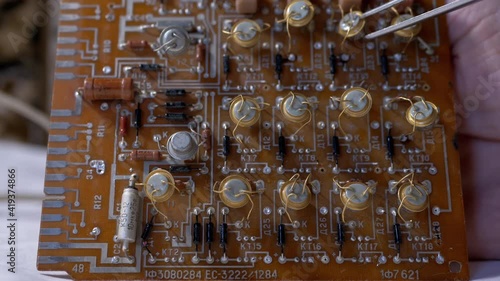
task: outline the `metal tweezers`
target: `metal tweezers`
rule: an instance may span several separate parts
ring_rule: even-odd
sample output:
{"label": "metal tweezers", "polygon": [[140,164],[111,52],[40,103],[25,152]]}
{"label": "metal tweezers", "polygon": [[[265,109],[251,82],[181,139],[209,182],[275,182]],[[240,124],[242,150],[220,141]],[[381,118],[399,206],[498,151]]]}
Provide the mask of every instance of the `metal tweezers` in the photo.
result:
{"label": "metal tweezers", "polygon": [[[406,28],[431,18],[433,18],[442,14],[451,12],[469,5],[479,2],[483,0],[456,0],[456,1],[446,4],[424,13],[416,16],[409,19],[374,32],[366,35],[365,38],[368,39],[372,39]],[[394,0],[385,4],[373,9],[369,11],[364,14],[364,18],[390,8],[404,1],[405,0]]]}

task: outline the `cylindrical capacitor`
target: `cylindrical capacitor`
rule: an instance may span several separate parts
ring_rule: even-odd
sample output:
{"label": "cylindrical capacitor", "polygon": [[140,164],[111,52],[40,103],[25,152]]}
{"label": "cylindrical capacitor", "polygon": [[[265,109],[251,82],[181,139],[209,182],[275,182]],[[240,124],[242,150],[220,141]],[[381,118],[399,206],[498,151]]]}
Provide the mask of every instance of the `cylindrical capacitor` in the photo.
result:
{"label": "cylindrical capacitor", "polygon": [[214,240],[214,224],[211,222],[207,223],[206,224],[206,242],[208,243],[212,243]]}
{"label": "cylindrical capacitor", "polygon": [[381,70],[382,74],[385,76],[387,76],[388,75],[390,70],[389,66],[389,62],[388,57],[384,51],[382,55],[380,56]]}
{"label": "cylindrical capacitor", "polygon": [[196,59],[198,63],[203,63],[205,59],[206,52],[206,48],[205,44],[201,43],[198,43],[196,47]]}
{"label": "cylindrical capacitor", "polygon": [[197,222],[193,224],[193,243],[196,245],[201,243],[202,241],[202,230],[201,223]]}
{"label": "cylindrical capacitor", "polygon": [[223,138],[223,154],[225,157],[229,156],[230,152],[230,148],[231,144],[230,141],[230,137],[227,135],[226,134]]}
{"label": "cylindrical capacitor", "polygon": [[334,158],[336,159],[340,157],[340,144],[339,137],[335,135],[334,135],[332,139],[332,143],[333,153]]}
{"label": "cylindrical capacitor", "polygon": [[283,159],[286,154],[286,141],[284,136],[282,135],[280,135],[278,139],[279,156]]}
{"label": "cylindrical capacitor", "polygon": [[285,225],[282,223],[278,225],[278,233],[277,242],[279,246],[284,246],[286,242],[286,232]]}
{"label": "cylindrical capacitor", "polygon": [[226,73],[226,75],[230,73],[230,56],[228,55],[223,55],[223,70],[225,75]]}
{"label": "cylindrical capacitor", "polygon": [[135,187],[128,187],[123,190],[120,207],[120,214],[118,220],[117,234],[116,235],[118,241],[122,243],[122,248],[124,252],[127,252],[129,243],[134,243],[136,240],[140,202],[140,197],[138,191]]}
{"label": "cylindrical capacitor", "polygon": [[211,150],[212,146],[212,140],[211,129],[207,127],[208,128],[203,129],[202,133],[201,133],[203,145],[204,149],[207,151]]}
{"label": "cylindrical capacitor", "polygon": [[228,240],[228,227],[227,223],[222,223],[219,228],[220,234],[220,244],[222,245],[226,245]]}
{"label": "cylindrical capacitor", "polygon": [[162,159],[162,155],[160,151],[156,150],[133,150],[130,154],[131,159],[134,161],[161,161]]}
{"label": "cylindrical capacitor", "polygon": [[402,236],[401,232],[400,225],[399,223],[395,223],[393,226],[393,230],[394,234],[395,243],[399,248],[399,246],[402,242]]}
{"label": "cylindrical capacitor", "polygon": [[122,137],[126,136],[128,131],[129,123],[128,117],[126,115],[122,115],[120,118],[119,127],[119,135]]}
{"label": "cylindrical capacitor", "polygon": [[134,100],[135,96],[134,86],[132,78],[87,78],[84,80],[83,95],[83,99],[90,101],[115,100],[121,100],[130,101]]}
{"label": "cylindrical capacitor", "polygon": [[392,159],[394,157],[395,151],[394,143],[394,139],[390,133],[390,131],[386,139],[387,154],[390,159]]}

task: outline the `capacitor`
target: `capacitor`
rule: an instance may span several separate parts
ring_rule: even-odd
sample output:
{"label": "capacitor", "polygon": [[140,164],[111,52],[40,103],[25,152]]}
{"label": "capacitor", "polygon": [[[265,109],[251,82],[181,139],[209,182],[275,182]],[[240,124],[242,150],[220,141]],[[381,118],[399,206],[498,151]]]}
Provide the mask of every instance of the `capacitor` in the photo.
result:
{"label": "capacitor", "polygon": [[189,166],[170,166],[169,169],[170,172],[173,173],[188,173],[192,171],[192,168]]}
{"label": "capacitor", "polygon": [[339,137],[335,134],[332,139],[332,142],[333,154],[336,164],[338,164],[338,160],[340,156],[340,142]]}
{"label": "capacitor", "polygon": [[214,240],[214,225],[211,221],[207,223],[206,224],[206,233],[205,237],[206,239],[206,243],[212,243]]}
{"label": "capacitor", "polygon": [[226,54],[224,55],[223,56],[223,71],[227,78],[228,75],[231,71],[230,60],[230,56]]}
{"label": "capacitor", "polygon": [[340,245],[340,248],[342,248],[343,244],[345,241],[345,236],[344,227],[343,223],[339,221],[338,223],[337,221],[337,241]]}
{"label": "capacitor", "polygon": [[188,117],[185,113],[181,113],[169,112],[161,116],[163,118],[169,121],[178,122],[186,121],[188,118]]}
{"label": "capacitor", "polygon": [[277,238],[277,242],[279,246],[283,247],[285,245],[286,241],[286,232],[285,225],[282,223],[281,222],[278,226],[278,229],[277,234],[278,234]]}
{"label": "capacitor", "polygon": [[122,250],[124,254],[128,256],[129,244],[136,241],[139,213],[140,201],[140,197],[138,191],[135,187],[135,180],[136,174],[132,175],[128,186],[123,190],[120,207],[120,214],[118,220],[117,233],[116,235],[117,241],[122,243]]}
{"label": "capacitor", "polygon": [[206,54],[206,45],[202,43],[198,43],[196,47],[196,61],[200,64],[204,62]]}
{"label": "capacitor", "polygon": [[133,80],[130,78],[87,78],[84,80],[83,93],[83,99],[90,101],[115,100],[133,101],[135,97],[135,93]]}
{"label": "capacitor", "polygon": [[164,93],[166,96],[175,97],[185,96],[186,94],[186,90],[182,89],[168,89],[164,91]]}
{"label": "capacitor", "polygon": [[278,150],[279,150],[278,154],[281,160],[282,160],[282,164],[284,163],[284,159],[286,154],[286,140],[285,138],[281,133],[278,139]]}
{"label": "capacitor", "polygon": [[208,127],[204,129],[203,129],[201,134],[202,138],[202,141],[204,149],[207,151],[211,150],[212,146],[212,133],[210,128]]}
{"label": "capacitor", "polygon": [[120,115],[119,128],[119,134],[122,138],[126,136],[128,131],[129,123],[128,117],[126,115],[122,115],[121,117]]}
{"label": "capacitor", "polygon": [[395,243],[397,248],[398,254],[400,250],[400,246],[402,242],[402,235],[399,223],[395,223],[393,226],[394,240]]}
{"label": "capacitor", "polygon": [[144,40],[130,40],[126,42],[126,47],[131,50],[134,51],[143,51],[150,46],[148,41]]}
{"label": "capacitor", "polygon": [[384,50],[381,56],[380,57],[381,68],[381,72],[387,79],[387,75],[388,75],[390,70],[388,57],[385,50]]}
{"label": "capacitor", "polygon": [[278,80],[281,80],[281,76],[283,71],[283,66],[284,60],[282,55],[278,53],[278,54],[275,55],[275,73],[277,74]]}
{"label": "capacitor", "polygon": [[166,109],[184,109],[188,106],[187,105],[185,102],[179,101],[173,101],[171,102],[166,102],[165,105]]}
{"label": "capacitor", "polygon": [[229,156],[230,152],[231,145],[230,138],[228,135],[224,135],[223,138],[223,155],[227,158]]}
{"label": "capacitor", "polygon": [[189,160],[193,159],[198,151],[198,146],[196,138],[191,132],[185,131],[181,131],[175,133],[170,136],[167,142],[167,150],[170,156],[175,159],[182,161]]}
{"label": "capacitor", "polygon": [[157,150],[132,150],[130,154],[131,159],[134,161],[154,161],[156,162],[161,161],[163,157],[161,152]]}
{"label": "capacitor", "polygon": [[392,135],[391,134],[391,130],[389,130],[389,132],[386,138],[387,155],[392,162],[392,160],[395,154],[395,150],[394,139]]}

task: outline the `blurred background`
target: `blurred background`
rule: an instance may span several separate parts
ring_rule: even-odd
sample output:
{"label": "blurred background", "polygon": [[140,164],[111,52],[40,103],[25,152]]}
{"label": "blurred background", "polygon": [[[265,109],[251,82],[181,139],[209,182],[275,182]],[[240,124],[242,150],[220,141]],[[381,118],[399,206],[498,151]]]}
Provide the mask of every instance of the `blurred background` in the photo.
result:
{"label": "blurred background", "polygon": [[50,102],[55,52],[57,17],[51,16],[55,5],[47,0],[0,0],[0,51],[0,139],[12,141],[16,141],[41,145],[46,145],[48,135],[44,129],[49,115]]}

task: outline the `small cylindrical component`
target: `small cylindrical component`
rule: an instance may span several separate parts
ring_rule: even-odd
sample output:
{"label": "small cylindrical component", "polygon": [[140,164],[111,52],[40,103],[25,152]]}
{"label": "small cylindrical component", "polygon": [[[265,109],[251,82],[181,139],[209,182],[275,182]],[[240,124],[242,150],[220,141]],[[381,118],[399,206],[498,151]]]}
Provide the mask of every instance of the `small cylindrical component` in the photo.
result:
{"label": "small cylindrical component", "polygon": [[409,107],[406,112],[406,118],[409,123],[417,128],[424,130],[432,128],[439,120],[439,110],[437,106],[433,103],[429,101],[425,101],[422,97],[421,100],[413,103],[413,106]]}
{"label": "small cylindrical component", "polygon": [[329,57],[330,74],[335,75],[337,71],[337,56],[332,52]]}
{"label": "small cylindrical component", "polygon": [[149,236],[150,235],[153,228],[153,223],[154,215],[149,222],[147,222],[145,226],[141,235],[141,239],[144,240],[146,240]]}
{"label": "small cylindrical component", "polygon": [[138,222],[140,202],[140,197],[138,191],[135,187],[130,187],[124,188],[122,195],[120,207],[120,214],[118,220],[117,235],[116,233],[117,241],[122,242],[122,247],[124,252],[128,251],[128,244],[136,241]]}
{"label": "small cylindrical component", "polygon": [[202,43],[198,43],[196,47],[196,61],[199,63],[203,63],[205,59],[206,55],[206,45]]}
{"label": "small cylindrical component", "polygon": [[281,77],[283,70],[283,66],[284,60],[282,55],[278,53],[275,57],[275,72],[277,75],[279,81],[281,78]]}
{"label": "small cylindrical component", "polygon": [[142,108],[141,110],[140,105],[138,105],[134,112],[133,127],[136,129],[140,129],[142,126]]}
{"label": "small cylindrical component", "polygon": [[334,135],[332,139],[332,143],[333,153],[334,158],[337,159],[340,157],[340,141],[338,136]]}
{"label": "small cylindrical component", "polygon": [[223,155],[226,157],[228,157],[230,153],[230,149],[231,145],[230,138],[228,135],[224,135],[226,136],[223,136]]}
{"label": "small cylindrical component", "polygon": [[371,194],[369,188],[365,183],[359,182],[352,182],[343,189],[341,190],[340,195],[342,203],[348,208],[352,210],[359,211],[366,209],[370,206],[370,196]]}
{"label": "small cylindrical component", "polygon": [[202,138],[203,146],[206,151],[207,151],[211,150],[212,146],[212,134],[211,129],[207,127],[208,128],[203,129],[201,134]]}
{"label": "small cylindrical component", "polygon": [[244,207],[248,203],[250,202],[250,198],[244,194],[251,192],[251,185],[249,180],[242,175],[234,174],[235,175],[230,175],[225,178],[220,182],[220,186],[219,193],[220,198],[225,205],[231,208],[235,208],[235,209]]}
{"label": "small cylindrical component", "polygon": [[389,133],[386,138],[387,156],[391,159],[393,159],[395,153],[395,149],[394,140],[393,135],[392,137],[390,130]]}
{"label": "small cylindrical component", "polygon": [[346,115],[357,118],[362,117],[368,114],[372,107],[372,98],[370,93],[365,89],[358,87],[354,87],[345,91],[342,95],[340,104]]}
{"label": "small cylindrical component", "polygon": [[223,56],[223,70],[224,74],[228,75],[231,71],[230,60],[230,56],[226,54],[224,55]]}
{"label": "small cylindrical component", "polygon": [[[422,27],[421,23],[418,23],[414,25],[394,32],[394,34],[395,38],[401,42],[409,42],[415,39],[418,35],[422,29]],[[396,25],[407,20],[411,20],[414,16],[411,14],[400,14],[400,15],[396,17],[391,21],[391,25]]]}
{"label": "small cylindrical component", "polygon": [[380,56],[381,70],[381,71],[384,76],[386,76],[388,75],[390,70],[388,57],[384,50],[382,55]]}
{"label": "small cylindrical component", "polygon": [[212,243],[214,240],[214,224],[211,222],[207,223],[206,224],[206,236],[205,234],[206,242],[208,243]]}
{"label": "small cylindrical component", "polygon": [[176,97],[185,96],[187,92],[183,89],[168,89],[163,93],[167,96]]}
{"label": "small cylindrical component", "polygon": [[170,166],[169,168],[169,172],[174,173],[188,173],[192,171],[192,168],[189,166]]}
{"label": "small cylindrical component", "polygon": [[144,182],[144,189],[148,198],[152,201],[159,202],[164,202],[171,198],[174,192],[178,188],[171,173],[163,169],[155,169],[148,174]]}
{"label": "small cylindrical component", "polygon": [[285,225],[282,223],[278,225],[277,238],[277,242],[279,246],[284,246],[286,242],[286,232]]}
{"label": "small cylindrical component", "polygon": [[395,223],[393,226],[394,239],[395,243],[398,247],[399,250],[399,246],[402,242],[402,235],[399,223]]}
{"label": "small cylindrical component", "polygon": [[303,123],[307,121],[311,116],[311,112],[309,111],[307,98],[301,94],[296,94],[292,95],[289,95],[282,99],[280,106],[280,110],[282,113],[284,118],[289,121],[297,123]]}
{"label": "small cylindrical component", "polygon": [[184,109],[188,106],[187,105],[185,102],[179,101],[173,101],[171,102],[166,102],[165,105],[166,109]]}
{"label": "small cylindrical component", "polygon": [[202,228],[201,223],[197,222],[193,224],[193,243],[196,245],[201,243],[202,241]]}
{"label": "small cylindrical component", "polygon": [[134,161],[161,161],[162,159],[162,154],[160,151],[156,150],[133,150],[130,154],[131,159]]}
{"label": "small cylindrical component", "polygon": [[342,245],[345,241],[345,237],[344,226],[342,222],[337,222],[337,242]]}
{"label": "small cylindrical component", "polygon": [[170,136],[167,142],[167,150],[170,156],[175,159],[183,161],[193,159],[198,151],[198,146],[196,138],[191,132],[183,131],[179,131],[181,132],[177,132]]}
{"label": "small cylindrical component", "polygon": [[226,245],[228,241],[228,227],[227,223],[221,223],[219,228],[220,236],[220,244],[222,245]]}
{"label": "small cylindrical component", "polygon": [[162,116],[163,118],[169,121],[180,122],[185,121],[189,118],[188,117],[185,113],[181,113],[169,112]]}
{"label": "small cylindrical component", "polygon": [[158,71],[162,69],[163,67],[162,65],[158,64],[140,64],[139,67],[140,70],[143,71]]}
{"label": "small cylindrical component", "polygon": [[282,198],[282,202],[290,209],[295,210],[301,210],[305,208],[310,204],[311,198],[311,193],[310,189],[301,182],[299,182],[296,180],[291,180],[282,184],[280,191],[280,197]]}
{"label": "small cylindrical component", "polygon": [[144,40],[130,40],[126,42],[126,44],[127,48],[133,51],[143,51],[150,46],[148,41]]}
{"label": "small cylindrical component", "polygon": [[248,19],[243,19],[235,23],[231,31],[232,37],[235,43],[240,46],[244,48],[249,48],[253,47],[258,44],[259,40],[260,34],[262,30],[260,26],[256,21]]}
{"label": "small cylindrical component", "polygon": [[282,160],[283,160],[286,154],[286,140],[284,136],[282,135],[280,135],[278,139],[278,145],[279,155]]}
{"label": "small cylindrical component", "polygon": [[126,115],[122,115],[120,118],[119,127],[119,135],[122,137],[126,136],[128,131],[129,125],[129,120],[127,116]]}
{"label": "small cylindrical component", "polygon": [[133,81],[131,78],[87,78],[84,80],[83,93],[83,99],[90,101],[113,100],[119,100],[132,101],[135,97],[135,93]]}
{"label": "small cylindrical component", "polygon": [[360,39],[364,36],[364,28],[367,22],[362,17],[362,12],[355,10],[344,15],[344,16],[339,22],[338,33],[346,39],[351,39],[355,40]]}

